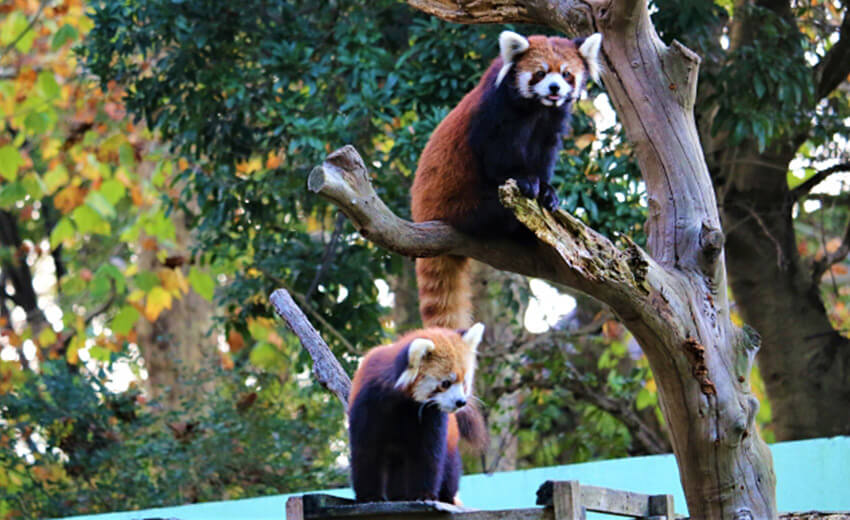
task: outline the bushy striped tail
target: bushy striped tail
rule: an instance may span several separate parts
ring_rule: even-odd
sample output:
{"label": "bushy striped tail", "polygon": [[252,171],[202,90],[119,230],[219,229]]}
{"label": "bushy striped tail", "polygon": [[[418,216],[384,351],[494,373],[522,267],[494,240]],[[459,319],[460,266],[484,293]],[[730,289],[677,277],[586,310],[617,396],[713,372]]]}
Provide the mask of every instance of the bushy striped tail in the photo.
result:
{"label": "bushy striped tail", "polygon": [[454,256],[441,256],[432,258],[420,258],[416,260],[416,267],[420,312],[424,327],[436,326],[457,329],[469,328],[472,324],[469,258]]}

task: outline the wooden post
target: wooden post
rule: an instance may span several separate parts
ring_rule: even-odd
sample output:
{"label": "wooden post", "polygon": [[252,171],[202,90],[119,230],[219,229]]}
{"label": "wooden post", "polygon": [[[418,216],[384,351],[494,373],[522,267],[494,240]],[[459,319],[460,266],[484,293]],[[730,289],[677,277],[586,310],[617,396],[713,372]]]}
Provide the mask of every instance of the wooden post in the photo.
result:
{"label": "wooden post", "polygon": [[286,520],[304,520],[303,503],[303,498],[300,496],[295,496],[287,499],[286,506]]}
{"label": "wooden post", "polygon": [[650,518],[656,519],[671,520],[675,519],[674,501],[673,496],[668,494],[669,495],[655,495],[649,497],[649,502]]}
{"label": "wooden post", "polygon": [[555,520],[585,520],[585,511],[581,504],[581,487],[579,481],[560,481],[554,482],[553,497],[553,501]]}

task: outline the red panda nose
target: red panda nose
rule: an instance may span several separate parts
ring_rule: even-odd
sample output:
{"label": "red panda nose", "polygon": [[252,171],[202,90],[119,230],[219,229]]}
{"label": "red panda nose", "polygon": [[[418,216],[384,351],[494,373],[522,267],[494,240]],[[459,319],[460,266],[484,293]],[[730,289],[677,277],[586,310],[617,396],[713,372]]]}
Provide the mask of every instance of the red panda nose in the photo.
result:
{"label": "red panda nose", "polygon": [[560,87],[556,84],[552,83],[554,84],[550,84],[549,90],[553,93],[557,93],[560,89]]}
{"label": "red panda nose", "polygon": [[466,400],[462,399],[458,399],[455,404],[457,408],[460,408],[466,405]]}

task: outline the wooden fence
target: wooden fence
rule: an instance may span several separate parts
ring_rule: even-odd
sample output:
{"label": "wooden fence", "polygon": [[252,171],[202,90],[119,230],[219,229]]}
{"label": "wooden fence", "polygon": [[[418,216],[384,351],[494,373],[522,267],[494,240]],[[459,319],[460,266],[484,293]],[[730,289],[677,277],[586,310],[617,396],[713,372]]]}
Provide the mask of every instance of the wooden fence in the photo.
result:
{"label": "wooden fence", "polygon": [[650,520],[673,520],[677,517],[674,512],[674,503],[672,495],[648,495],[593,486],[583,486],[577,481],[546,481],[537,492],[537,504],[543,507],[489,511],[471,510],[440,502],[430,501],[359,503],[350,500],[323,494],[310,494],[292,497],[286,503],[286,520],[323,520],[364,518],[378,518],[382,520],[418,520],[422,519],[471,520],[584,520],[586,511],[591,511]]}

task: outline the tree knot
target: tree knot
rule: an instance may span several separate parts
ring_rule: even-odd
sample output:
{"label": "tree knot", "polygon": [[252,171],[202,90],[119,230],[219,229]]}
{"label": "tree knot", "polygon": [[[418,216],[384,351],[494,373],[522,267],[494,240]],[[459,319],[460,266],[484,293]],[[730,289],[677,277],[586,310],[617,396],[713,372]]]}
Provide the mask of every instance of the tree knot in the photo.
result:
{"label": "tree knot", "polygon": [[699,343],[699,341],[689,336],[684,343],[684,350],[688,357],[688,360],[692,368],[692,374],[700,385],[702,393],[706,395],[716,395],[716,388],[714,384],[708,376],[708,370],[706,360],[705,347]]}

